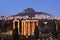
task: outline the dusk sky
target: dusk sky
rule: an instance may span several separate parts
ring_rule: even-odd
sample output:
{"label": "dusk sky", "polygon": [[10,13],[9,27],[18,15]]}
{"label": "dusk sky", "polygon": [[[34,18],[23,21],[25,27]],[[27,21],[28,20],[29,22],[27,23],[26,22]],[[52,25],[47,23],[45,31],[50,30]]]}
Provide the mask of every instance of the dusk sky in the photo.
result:
{"label": "dusk sky", "polygon": [[0,16],[9,16],[14,15],[20,12],[29,7],[33,8],[35,11],[40,12],[44,12],[50,14],[54,16],[60,16],[60,0],[0,0]]}

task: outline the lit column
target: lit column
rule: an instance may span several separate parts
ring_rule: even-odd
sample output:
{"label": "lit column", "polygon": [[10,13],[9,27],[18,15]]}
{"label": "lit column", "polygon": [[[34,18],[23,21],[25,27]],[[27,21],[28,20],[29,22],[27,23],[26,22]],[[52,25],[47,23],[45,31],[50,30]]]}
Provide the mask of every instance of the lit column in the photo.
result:
{"label": "lit column", "polygon": [[24,22],[22,20],[22,35],[24,35]]}
{"label": "lit column", "polygon": [[28,36],[30,36],[30,20],[28,23]]}
{"label": "lit column", "polygon": [[26,20],[25,24],[25,28],[26,36],[28,36],[28,22]]}
{"label": "lit column", "polygon": [[33,21],[32,26],[32,35],[34,35],[35,25],[35,21]]}
{"label": "lit column", "polygon": [[20,23],[18,19],[18,33],[20,36]]}
{"label": "lit column", "polygon": [[15,21],[13,21],[13,29],[15,29]]}
{"label": "lit column", "polygon": [[26,36],[26,23],[24,21],[24,36]]}

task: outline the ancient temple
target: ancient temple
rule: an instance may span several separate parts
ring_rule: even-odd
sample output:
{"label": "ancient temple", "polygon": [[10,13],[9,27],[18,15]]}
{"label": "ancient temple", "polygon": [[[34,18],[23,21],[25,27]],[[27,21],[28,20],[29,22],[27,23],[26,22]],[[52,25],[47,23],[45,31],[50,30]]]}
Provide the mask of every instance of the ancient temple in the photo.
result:
{"label": "ancient temple", "polygon": [[30,35],[34,36],[35,27],[38,27],[38,20],[28,20],[30,19],[26,20],[19,20],[15,19],[14,21],[13,19],[13,29],[15,29],[17,25],[18,30],[18,34],[24,36],[28,37],[26,36],[32,36]]}

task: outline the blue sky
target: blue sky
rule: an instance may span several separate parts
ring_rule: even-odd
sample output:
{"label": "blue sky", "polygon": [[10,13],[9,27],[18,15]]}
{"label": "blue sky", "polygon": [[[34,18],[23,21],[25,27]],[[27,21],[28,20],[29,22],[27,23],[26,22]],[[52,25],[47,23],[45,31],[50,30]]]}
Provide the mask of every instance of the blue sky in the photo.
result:
{"label": "blue sky", "polygon": [[32,9],[36,9],[34,10],[40,12],[45,12],[52,15],[56,16],[60,16],[60,0],[0,0],[0,16],[7,16],[14,15],[20,12],[29,7],[34,8]]}

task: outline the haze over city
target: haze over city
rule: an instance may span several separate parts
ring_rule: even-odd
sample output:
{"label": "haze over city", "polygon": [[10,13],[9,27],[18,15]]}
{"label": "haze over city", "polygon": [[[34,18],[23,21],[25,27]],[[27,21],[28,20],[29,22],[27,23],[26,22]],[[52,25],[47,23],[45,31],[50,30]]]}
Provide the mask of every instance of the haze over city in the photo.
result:
{"label": "haze over city", "polygon": [[0,16],[9,16],[14,15],[20,12],[29,7],[33,8],[34,9],[36,10],[34,11],[41,12],[45,12],[54,16],[60,16],[60,0],[0,0]]}

